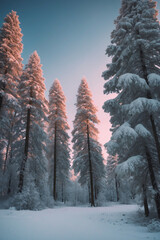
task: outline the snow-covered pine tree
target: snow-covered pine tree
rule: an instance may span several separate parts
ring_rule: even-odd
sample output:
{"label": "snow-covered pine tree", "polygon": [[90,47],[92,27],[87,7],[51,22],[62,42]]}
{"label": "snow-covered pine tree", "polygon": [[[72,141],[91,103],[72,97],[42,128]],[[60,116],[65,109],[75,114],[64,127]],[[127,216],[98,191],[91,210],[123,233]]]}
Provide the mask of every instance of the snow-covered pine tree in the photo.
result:
{"label": "snow-covered pine tree", "polygon": [[53,83],[52,87],[50,88],[49,95],[49,123],[48,132],[50,141],[49,148],[49,160],[50,168],[49,166],[50,172],[50,184],[54,200],[60,200],[65,201],[65,194],[67,185],[69,182],[70,157],[69,138],[68,132],[69,126],[67,122],[66,107],[65,101],[66,101],[62,88],[58,79],[56,79]]}
{"label": "snow-covered pine tree", "polygon": [[[12,132],[16,114],[14,113],[17,111],[18,103],[18,99],[17,88],[20,78],[22,71],[22,60],[21,55],[23,47],[22,40],[22,35],[19,21],[16,12],[12,11],[12,12],[8,14],[4,20],[3,26],[0,30],[0,150],[0,167],[1,183],[4,187],[6,180],[7,182],[6,175],[6,169],[8,166],[9,161],[8,160],[9,154],[11,147]],[[5,192],[2,193],[5,194]]]}
{"label": "snow-covered pine tree", "polygon": [[[46,200],[48,192],[48,185],[47,187],[48,179],[47,171],[48,169],[48,164],[46,156],[46,144],[47,136],[44,130],[46,122],[46,108],[45,104],[46,102],[44,94],[45,88],[40,61],[40,59],[36,51],[30,56],[30,57],[25,69],[21,78],[21,82],[19,88],[19,92],[21,99],[22,103],[21,130],[24,138],[22,142],[23,142],[23,158],[21,159],[20,168],[18,189],[20,200],[24,195],[23,204],[22,208],[37,208],[39,203],[44,203]],[[29,199],[26,202],[26,196]],[[23,134],[25,131],[25,135]]]}
{"label": "snow-covered pine tree", "polygon": [[101,181],[104,175],[104,167],[101,147],[98,141],[98,130],[95,125],[99,123],[99,121],[96,115],[97,110],[93,103],[92,99],[92,95],[85,78],[83,78],[80,85],[78,90],[76,106],[77,108],[77,112],[73,124],[74,128],[72,132],[73,137],[72,142],[73,142],[74,158],[73,167],[76,175],[79,173],[79,183],[82,185],[88,185],[89,187],[90,200],[91,206],[95,206],[95,198],[97,197],[100,187]]}
{"label": "snow-covered pine tree", "polygon": [[155,192],[154,197],[157,209],[158,215],[160,218],[160,196],[155,173],[154,163],[157,164],[160,157],[159,132],[158,134],[159,124],[158,110],[159,106],[159,94],[155,94],[152,90],[155,82],[158,84],[154,77],[158,78],[160,72],[159,68],[160,48],[160,27],[157,18],[157,12],[155,8],[156,4],[154,1],[144,0],[137,0],[133,1],[129,0],[123,0],[120,15],[116,21],[116,29],[111,33],[112,43],[107,49],[106,53],[110,56],[112,56],[112,63],[107,65],[108,69],[103,74],[105,80],[109,80],[105,84],[105,93],[109,93],[114,92],[118,93],[117,98],[105,102],[104,106],[104,110],[111,113],[111,119],[113,135],[110,142],[107,144],[108,150],[112,155],[117,153],[119,157],[119,162],[129,159],[134,156],[135,166],[138,160],[141,155],[144,162],[145,161],[148,167],[152,187]]}
{"label": "snow-covered pine tree", "polygon": [[20,79],[20,77],[22,73],[22,66],[23,68],[21,55],[23,48],[22,39],[22,35],[21,31],[20,24],[18,17],[15,11],[12,11],[12,12],[8,14],[4,20],[3,26],[0,30],[0,77],[1,75],[0,82],[0,110],[1,110],[4,99],[6,105],[6,101],[10,101],[17,97],[17,86]]}

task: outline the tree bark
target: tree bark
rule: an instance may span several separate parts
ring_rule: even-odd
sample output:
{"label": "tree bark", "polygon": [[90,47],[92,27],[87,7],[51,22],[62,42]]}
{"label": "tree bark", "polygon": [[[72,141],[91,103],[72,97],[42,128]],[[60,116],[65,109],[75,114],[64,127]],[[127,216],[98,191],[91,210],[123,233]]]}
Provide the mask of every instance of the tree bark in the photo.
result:
{"label": "tree bark", "polygon": [[0,95],[0,111],[1,113],[3,99],[3,95],[1,93]]}
{"label": "tree bark", "polygon": [[9,195],[11,192],[11,174],[9,178],[8,187],[7,194]]}
{"label": "tree bark", "polygon": [[143,193],[143,200],[144,208],[145,216],[148,217],[149,215],[149,210],[147,196],[146,192],[146,188],[145,184],[142,185]]}
{"label": "tree bark", "polygon": [[53,197],[55,201],[57,200],[56,191],[56,179],[57,181],[56,176],[57,160],[56,156],[57,158],[57,145],[56,147],[57,143],[57,126],[55,121],[55,131],[54,146],[54,171],[53,186]]}
{"label": "tree bark", "polygon": [[93,175],[92,164],[91,159],[90,148],[90,144],[89,131],[89,127],[87,122],[87,137],[88,151],[89,168],[90,180],[91,197],[91,206],[95,206],[94,200],[94,196],[93,183]]}
{"label": "tree bark", "polygon": [[[4,91],[6,87],[6,83],[2,81],[0,84],[0,90]],[[1,112],[3,101],[3,95],[4,94],[0,93],[0,114]],[[4,76],[7,74],[7,69],[5,69]]]}
{"label": "tree bark", "polygon": [[64,192],[63,181],[62,184],[62,202],[64,202]]}
{"label": "tree bark", "polygon": [[94,189],[95,195],[95,200],[97,200],[97,189],[96,184]]}
{"label": "tree bark", "polygon": [[117,175],[115,173],[115,181],[116,193],[117,203],[119,200],[119,195],[118,186]]}
{"label": "tree bark", "polygon": [[14,123],[15,115],[16,117],[16,113],[15,111],[13,118],[11,125],[11,126],[8,138],[8,142],[6,151],[6,155],[4,163],[3,172],[3,174],[5,174],[7,163],[9,152],[10,146],[12,143],[12,135]]}
{"label": "tree bark", "polygon": [[155,176],[153,168],[152,161],[150,154],[146,146],[145,150],[146,148],[146,154],[148,165],[149,172],[152,186],[155,193],[154,194],[154,198],[156,205],[157,212],[158,216],[159,219],[160,217],[160,195],[158,187]]}

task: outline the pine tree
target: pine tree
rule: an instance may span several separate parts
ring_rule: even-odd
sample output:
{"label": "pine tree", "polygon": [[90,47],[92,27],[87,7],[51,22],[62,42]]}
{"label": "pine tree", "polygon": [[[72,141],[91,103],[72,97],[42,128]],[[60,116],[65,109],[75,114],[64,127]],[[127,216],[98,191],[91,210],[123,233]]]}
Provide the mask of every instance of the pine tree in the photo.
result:
{"label": "pine tree", "polygon": [[81,83],[78,90],[77,101],[76,105],[77,111],[74,122],[74,128],[72,132],[73,137],[72,142],[73,142],[74,158],[73,167],[76,175],[79,173],[79,183],[82,185],[88,185],[89,187],[90,198],[91,206],[95,206],[95,198],[99,191],[101,180],[104,174],[104,167],[101,147],[98,141],[98,130],[95,125],[99,123],[99,121],[96,115],[97,110],[94,105],[92,99],[92,95],[89,89],[86,79],[82,79]]}
{"label": "pine tree", "polygon": [[5,184],[8,180],[6,171],[9,166],[9,157],[11,148],[12,140],[13,128],[15,120],[17,110],[19,109],[18,96],[17,88],[19,83],[23,65],[22,64],[22,60],[21,55],[23,47],[22,42],[21,44],[22,39],[22,35],[19,21],[16,12],[12,11],[11,13],[7,15],[5,19],[2,27],[0,30],[0,150],[0,165],[1,185],[2,183],[1,189],[2,195],[6,194],[6,191],[4,189],[6,184]]}
{"label": "pine tree", "polygon": [[158,77],[160,73],[159,67],[160,39],[160,27],[157,18],[157,12],[155,8],[156,5],[154,1],[144,0],[135,0],[137,1],[123,0],[120,15],[115,22],[116,24],[116,29],[111,33],[112,41],[112,45],[108,47],[106,53],[110,56],[112,56],[112,63],[107,65],[109,69],[103,73],[105,80],[108,80],[105,86],[105,93],[115,92],[119,93],[116,98],[105,102],[104,107],[105,111],[111,113],[111,119],[113,135],[110,142],[107,145],[110,154],[118,154],[120,163],[134,156],[135,166],[139,160],[140,155],[147,166],[148,166],[150,178],[152,186],[155,192],[154,196],[158,214],[160,218],[160,196],[157,183],[158,175],[156,177],[156,170],[153,166],[158,163],[157,158],[160,164],[160,154],[159,133],[158,135],[159,125],[158,109],[159,107],[159,93],[153,92],[155,81],[157,85],[159,82]]}
{"label": "pine tree", "polygon": [[0,110],[1,110],[3,102],[9,101],[14,100],[15,97],[17,97],[17,87],[22,71],[22,60],[21,55],[23,47],[23,44],[21,43],[22,39],[22,35],[19,21],[16,12],[13,11],[7,15],[0,31],[0,77],[1,75],[0,82]]}
{"label": "pine tree", "polygon": [[64,201],[64,193],[66,189],[67,184],[69,181],[70,157],[69,140],[69,136],[67,132],[69,130],[69,126],[67,122],[66,109],[65,101],[66,101],[62,88],[60,84],[59,80],[56,79],[53,83],[53,84],[49,92],[49,126],[48,130],[50,142],[49,150],[50,168],[50,185],[54,187],[52,187],[53,196],[54,200],[60,200],[60,194],[61,196],[62,201]]}
{"label": "pine tree", "polygon": [[[23,142],[24,143],[23,158],[21,159],[19,179],[18,189],[19,193],[25,194],[31,191],[32,194],[36,194],[39,196],[39,200],[43,202],[45,200],[47,188],[47,169],[48,165],[46,157],[46,142],[47,138],[46,134],[44,130],[46,121],[46,111],[44,91],[45,91],[44,79],[42,75],[42,71],[39,57],[36,51],[30,56],[29,61],[24,70],[19,88],[20,95],[22,102],[21,131],[26,133],[25,134]],[[27,205],[29,209],[31,207]]]}

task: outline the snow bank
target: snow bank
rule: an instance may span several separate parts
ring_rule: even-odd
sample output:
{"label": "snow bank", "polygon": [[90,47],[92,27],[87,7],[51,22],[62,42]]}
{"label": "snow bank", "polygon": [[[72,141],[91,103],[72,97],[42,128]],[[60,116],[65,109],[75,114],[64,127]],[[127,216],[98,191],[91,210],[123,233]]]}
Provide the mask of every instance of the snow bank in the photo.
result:
{"label": "snow bank", "polygon": [[107,207],[99,207],[95,208],[85,207],[67,207],[51,209],[48,209],[40,211],[30,211],[26,210],[22,211],[17,211],[13,209],[7,210],[0,210],[0,224],[1,240],[53,240],[51,239],[58,240],[105,240],[147,240],[145,239],[154,240],[158,240],[160,236],[160,232],[148,232],[147,227],[137,226],[132,223],[132,219],[137,217],[137,213],[138,207],[134,205],[120,205],[111,205]]}

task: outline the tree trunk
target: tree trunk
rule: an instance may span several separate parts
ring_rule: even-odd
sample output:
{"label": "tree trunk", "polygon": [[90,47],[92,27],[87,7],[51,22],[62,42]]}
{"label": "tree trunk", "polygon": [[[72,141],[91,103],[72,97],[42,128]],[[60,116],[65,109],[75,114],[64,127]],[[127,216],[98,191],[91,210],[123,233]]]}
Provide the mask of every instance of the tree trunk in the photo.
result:
{"label": "tree trunk", "polygon": [[[156,131],[156,126],[152,113],[149,117],[152,128],[153,136],[154,138],[157,151],[159,164],[160,164],[160,143],[158,138],[157,129]],[[147,70],[145,65],[143,52],[141,46],[140,47],[140,56],[142,65],[143,77],[145,80],[148,86],[149,86]],[[151,93],[149,89],[147,93],[147,98],[150,99],[152,99]]]}
{"label": "tree trunk", "polygon": [[54,146],[54,171],[53,186],[53,195],[55,202],[57,200],[56,197],[57,199],[56,192],[56,172],[57,168],[56,170],[57,166],[57,159],[56,158],[57,154],[56,150],[57,152],[57,145],[56,147],[57,143],[57,126],[55,121],[55,131]]}
{"label": "tree trunk", "polygon": [[1,113],[3,99],[3,95],[1,93],[0,95],[0,111]]}
{"label": "tree trunk", "polygon": [[97,200],[97,189],[96,184],[94,189],[96,190],[94,190],[95,194],[95,200]]}
{"label": "tree trunk", "polygon": [[6,156],[4,161],[3,174],[5,174],[7,163],[9,152],[10,146],[12,143],[12,135],[14,123],[15,115],[16,117],[16,113],[15,111],[13,118],[11,125],[11,126],[8,138],[8,142],[6,152]]}
{"label": "tree trunk", "polygon": [[22,192],[23,186],[24,177],[25,165],[28,157],[29,141],[30,125],[31,110],[30,107],[27,111],[27,118],[26,133],[25,142],[24,157],[22,161],[20,173],[19,178],[19,183],[18,188],[19,190],[17,191]]}
{"label": "tree trunk", "polygon": [[[18,192],[22,192],[24,179],[24,175],[26,162],[28,157],[29,143],[30,126],[31,116],[31,110],[30,107],[27,111],[27,117],[26,132],[25,142],[24,157],[22,161],[20,172],[19,179]],[[30,97],[31,99],[32,97],[32,86],[30,89]],[[32,101],[30,98],[29,102],[29,105],[32,105]]]}
{"label": "tree trunk", "polygon": [[[0,81],[0,90],[3,91],[4,91],[6,87],[6,83],[2,81],[1,83]],[[3,101],[3,95],[4,94],[0,93],[0,114],[1,112]],[[4,73],[5,76],[7,73],[7,68]]]}
{"label": "tree trunk", "polygon": [[117,203],[119,200],[119,195],[118,186],[117,175],[115,173],[115,181],[116,193]]}
{"label": "tree trunk", "polygon": [[64,202],[64,194],[63,185],[63,181],[62,183],[62,202]]}
{"label": "tree trunk", "polygon": [[153,168],[152,161],[150,154],[146,146],[146,154],[148,165],[149,172],[152,186],[155,193],[154,194],[154,198],[156,205],[157,210],[158,218],[160,218],[160,195],[157,183],[156,182],[155,176]]}
{"label": "tree trunk", "polygon": [[89,167],[90,181],[91,195],[91,206],[95,206],[94,199],[93,183],[93,177],[92,164],[91,159],[90,148],[90,144],[89,131],[89,127],[87,122],[87,137],[88,149],[88,153]]}
{"label": "tree trunk", "polygon": [[144,208],[145,216],[148,217],[149,215],[149,210],[148,203],[147,199],[146,188],[145,184],[142,185],[143,193],[143,200]]}
{"label": "tree trunk", "polygon": [[7,147],[6,151],[5,158],[3,166],[3,176],[5,174],[6,170],[7,162],[9,151],[10,146],[10,142],[11,132],[9,135]]}
{"label": "tree trunk", "polygon": [[8,187],[7,194],[9,195],[11,192],[11,174],[9,178]]}

